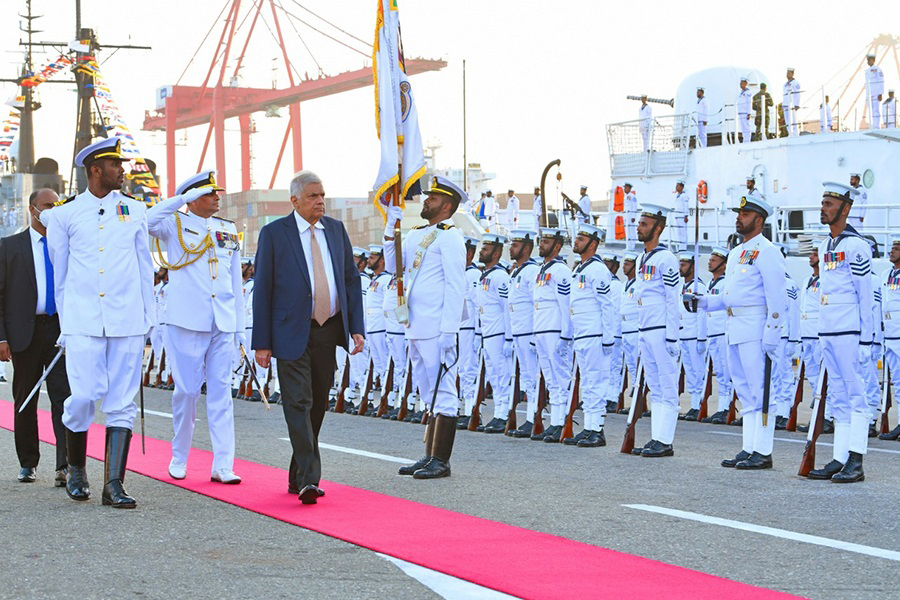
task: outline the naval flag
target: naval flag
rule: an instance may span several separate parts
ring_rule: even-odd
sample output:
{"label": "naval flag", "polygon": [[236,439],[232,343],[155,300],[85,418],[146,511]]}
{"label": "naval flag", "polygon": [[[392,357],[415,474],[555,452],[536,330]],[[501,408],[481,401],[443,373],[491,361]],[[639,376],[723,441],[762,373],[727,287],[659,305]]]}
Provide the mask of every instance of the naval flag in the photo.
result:
{"label": "naval flag", "polygon": [[[375,186],[375,204],[386,219],[385,207],[390,201],[385,195],[399,179],[401,190],[401,207],[404,199],[420,193],[419,180],[424,175],[426,170],[422,140],[419,129],[417,113],[410,82],[406,74],[401,42],[397,0],[378,0],[375,41],[373,48],[373,69],[376,110],[376,127],[381,145],[381,158]],[[398,167],[402,163],[402,172],[398,174]]]}

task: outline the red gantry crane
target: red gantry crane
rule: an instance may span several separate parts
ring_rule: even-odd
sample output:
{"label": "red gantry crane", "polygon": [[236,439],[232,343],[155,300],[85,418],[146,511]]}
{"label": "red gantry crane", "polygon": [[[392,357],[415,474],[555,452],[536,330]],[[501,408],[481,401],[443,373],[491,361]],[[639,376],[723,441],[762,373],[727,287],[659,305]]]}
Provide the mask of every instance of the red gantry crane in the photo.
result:
{"label": "red gantry crane", "polygon": [[[289,106],[289,119],[268,188],[272,189],[289,137],[292,141],[294,171],[302,170],[301,102],[368,86],[374,84],[370,67],[326,77],[320,68],[317,78],[301,77],[290,61],[284,41],[279,14],[296,30],[295,22],[304,25],[337,43],[371,59],[371,45],[317,15],[295,0],[289,0],[299,8],[323,21],[347,37],[347,43],[319,29],[285,8],[281,0],[249,0],[250,8],[239,18],[242,0],[228,0],[216,20],[228,10],[211,64],[200,86],[176,85],[167,87],[164,107],[155,111],[146,111],[143,130],[166,132],[167,160],[166,164],[167,196],[175,193],[176,171],[175,131],[209,123],[197,171],[202,168],[210,140],[214,136],[217,178],[220,185],[226,189],[225,139],[225,119],[238,117],[240,127],[242,176],[241,190],[251,189],[251,169],[250,136],[254,129],[250,116],[253,112],[268,111],[278,107]],[[271,13],[276,40],[281,49],[290,85],[284,89],[268,89],[225,85],[228,62],[237,31],[251,18],[249,29],[235,63],[229,83],[239,75],[253,33],[259,20],[272,32],[264,14],[266,4]],[[443,69],[447,64],[445,60],[408,59],[406,65],[408,75]],[[214,84],[212,78],[218,65],[218,71]]]}

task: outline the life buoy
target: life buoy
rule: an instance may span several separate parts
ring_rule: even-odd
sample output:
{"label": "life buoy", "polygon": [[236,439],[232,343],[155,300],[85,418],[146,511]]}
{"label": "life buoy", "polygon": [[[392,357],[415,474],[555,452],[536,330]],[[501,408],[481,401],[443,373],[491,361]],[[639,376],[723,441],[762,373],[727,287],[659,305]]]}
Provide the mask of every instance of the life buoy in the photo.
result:
{"label": "life buoy", "polygon": [[624,240],[626,236],[625,229],[625,221],[623,216],[620,215],[615,218],[615,240]]}
{"label": "life buoy", "polygon": [[616,186],[614,193],[614,212],[624,212],[624,203],[625,195],[624,190],[622,186]]}
{"label": "life buoy", "polygon": [[707,184],[704,180],[700,180],[697,187],[697,198],[700,203],[706,203],[708,198],[708,188]]}

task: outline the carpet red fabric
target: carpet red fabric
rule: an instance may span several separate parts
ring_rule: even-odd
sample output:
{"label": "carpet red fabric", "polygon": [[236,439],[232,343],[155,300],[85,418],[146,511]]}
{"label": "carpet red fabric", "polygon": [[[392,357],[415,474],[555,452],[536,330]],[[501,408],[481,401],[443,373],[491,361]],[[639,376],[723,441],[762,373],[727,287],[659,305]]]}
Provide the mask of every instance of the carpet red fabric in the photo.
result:
{"label": "carpet red fabric", "polygon": [[[128,465],[130,471],[249,510],[515,596],[526,598],[582,597],[696,599],[702,598],[757,599],[795,597],[672,565],[555,536],[336,483],[321,482],[328,495],[315,506],[305,506],[286,492],[286,470],[237,459],[234,470],[244,478],[241,485],[229,486],[209,482],[212,453],[193,449],[186,480],[174,481],[166,474],[171,455],[170,442],[146,438],[146,455],[141,454],[140,435],[133,436]],[[94,424],[89,433],[88,456],[104,460],[104,427]],[[41,440],[54,443],[49,411],[39,411]],[[13,404],[0,400],[0,428],[13,429]],[[527,549],[516,553],[515,564],[509,558],[509,548]],[[98,497],[102,482],[93,481],[94,495]],[[422,485],[440,485],[440,482],[422,482]],[[411,528],[409,523],[420,523],[421,527]]]}

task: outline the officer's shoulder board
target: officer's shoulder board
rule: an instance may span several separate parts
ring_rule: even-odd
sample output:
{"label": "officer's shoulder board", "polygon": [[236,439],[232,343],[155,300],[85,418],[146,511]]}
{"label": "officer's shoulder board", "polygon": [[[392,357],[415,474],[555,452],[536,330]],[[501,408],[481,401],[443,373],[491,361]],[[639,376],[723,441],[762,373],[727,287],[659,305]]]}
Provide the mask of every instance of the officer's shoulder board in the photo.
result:
{"label": "officer's shoulder board", "polygon": [[74,194],[62,200],[58,201],[53,205],[57,206],[61,206],[68,203],[72,201],[77,197]]}
{"label": "officer's shoulder board", "polygon": [[437,225],[437,229],[444,230],[450,230],[455,228],[455,226],[451,224],[442,223],[438,223]]}
{"label": "officer's shoulder board", "polygon": [[426,225],[420,225],[418,226],[414,226],[412,229],[414,230],[418,230],[423,229],[428,226]]}
{"label": "officer's shoulder board", "polygon": [[220,217],[215,215],[214,214],[212,218],[213,218],[223,222],[234,224],[234,221]]}

